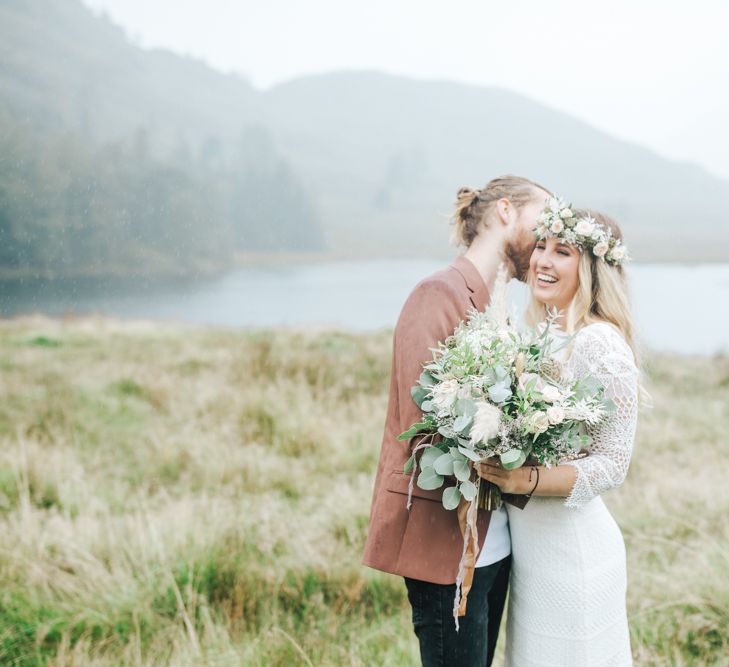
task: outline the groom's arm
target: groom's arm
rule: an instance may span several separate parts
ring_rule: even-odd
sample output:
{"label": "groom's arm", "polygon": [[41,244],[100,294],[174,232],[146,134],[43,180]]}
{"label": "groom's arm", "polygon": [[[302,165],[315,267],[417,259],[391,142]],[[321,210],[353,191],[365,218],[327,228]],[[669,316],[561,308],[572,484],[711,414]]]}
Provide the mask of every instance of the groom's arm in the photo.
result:
{"label": "groom's arm", "polygon": [[[420,283],[412,292],[404,305],[395,331],[393,347],[397,377],[399,414],[401,433],[422,418],[422,412],[411,396],[411,389],[416,384],[423,370],[423,365],[433,359],[431,348],[437,348],[439,341],[443,341],[452,334],[455,328],[464,317],[466,308],[462,305],[457,291],[445,281],[437,280],[428,280]],[[409,441],[410,446],[414,445],[413,440]]]}

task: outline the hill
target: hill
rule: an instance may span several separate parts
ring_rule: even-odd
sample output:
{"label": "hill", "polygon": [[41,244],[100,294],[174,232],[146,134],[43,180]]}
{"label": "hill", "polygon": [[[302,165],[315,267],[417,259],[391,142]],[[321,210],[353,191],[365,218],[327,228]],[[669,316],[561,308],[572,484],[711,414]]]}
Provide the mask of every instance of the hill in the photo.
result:
{"label": "hill", "polygon": [[9,0],[0,6],[0,235],[0,276],[134,274],[209,272],[230,266],[237,251],[322,250],[322,239],[314,203],[260,121],[259,94],[240,78],[220,74],[199,62],[160,51],[145,51],[131,44],[123,31],[76,0]]}
{"label": "hill", "polygon": [[635,255],[641,259],[724,259],[729,241],[729,217],[724,202],[729,193],[729,183],[714,177],[698,166],[666,160],[646,148],[617,140],[575,118],[503,89],[476,87],[439,81],[419,81],[369,72],[309,77],[278,86],[263,95],[272,117],[271,128],[290,161],[307,174],[307,183],[315,188],[325,214],[327,231],[335,244],[363,243],[371,253],[388,246],[420,252],[441,249],[447,237],[443,222],[460,185],[483,185],[491,176],[507,172],[526,175],[571,199],[576,205],[600,209],[616,217],[623,225]]}
{"label": "hill", "polygon": [[671,162],[642,147],[622,142],[568,115],[506,90],[437,81],[419,81],[373,72],[336,73],[302,78],[260,92],[239,76],[222,74],[196,60],[134,45],[120,28],[75,0],[5,0],[0,13],[0,277],[208,272],[226,269],[240,253],[305,252],[344,256],[443,256],[449,254],[447,218],[458,186],[483,184],[494,175],[509,172],[527,175],[580,205],[605,210],[622,223],[636,259],[725,259],[729,233],[724,205],[729,185],[694,165]]}

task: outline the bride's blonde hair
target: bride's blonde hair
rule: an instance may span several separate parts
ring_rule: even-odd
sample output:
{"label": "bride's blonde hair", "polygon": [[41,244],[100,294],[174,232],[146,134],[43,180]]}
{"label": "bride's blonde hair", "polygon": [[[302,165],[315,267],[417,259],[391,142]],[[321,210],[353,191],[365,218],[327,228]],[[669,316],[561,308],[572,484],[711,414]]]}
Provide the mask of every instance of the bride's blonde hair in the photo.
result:
{"label": "bride's blonde hair", "polygon": [[[613,324],[622,334],[633,352],[637,364],[638,359],[634,337],[634,329],[630,307],[627,279],[622,265],[612,265],[594,255],[588,248],[580,252],[578,267],[578,288],[565,314],[565,328],[568,333],[573,333],[580,328],[595,322],[604,321]],[[546,306],[533,296],[533,278],[530,271],[528,281],[532,294],[526,315],[526,323],[533,326],[546,319]],[[576,217],[592,216],[598,224],[610,229],[613,237],[622,240],[622,231],[616,222],[606,215],[594,211],[578,210],[574,212]]]}

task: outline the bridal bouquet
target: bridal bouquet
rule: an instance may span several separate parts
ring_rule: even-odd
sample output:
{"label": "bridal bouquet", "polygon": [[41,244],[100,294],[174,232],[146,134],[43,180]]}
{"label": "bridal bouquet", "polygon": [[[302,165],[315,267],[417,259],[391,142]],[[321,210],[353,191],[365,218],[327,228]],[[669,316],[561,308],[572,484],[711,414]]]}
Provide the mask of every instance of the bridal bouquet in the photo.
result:
{"label": "bridal bouquet", "polygon": [[[412,390],[413,399],[423,412],[423,418],[399,436],[400,441],[424,435],[405,465],[405,473],[412,472],[411,485],[418,467],[417,484],[422,489],[439,489],[448,478],[452,480],[443,493],[442,502],[445,509],[457,509],[462,498],[471,502],[477,495],[479,478],[473,474],[473,464],[497,455],[505,469],[520,467],[530,457],[537,462],[550,466],[590,444],[583,427],[599,423],[612,408],[600,383],[589,376],[575,382],[564,376],[553,350],[555,337],[550,334],[552,319],[539,329],[520,331],[511,323],[499,298],[496,302],[482,313],[472,309],[468,322],[461,322],[450,337],[438,345],[431,363],[426,364],[417,384]],[[483,483],[488,489],[482,494],[480,506],[495,510],[501,502],[497,486]]]}

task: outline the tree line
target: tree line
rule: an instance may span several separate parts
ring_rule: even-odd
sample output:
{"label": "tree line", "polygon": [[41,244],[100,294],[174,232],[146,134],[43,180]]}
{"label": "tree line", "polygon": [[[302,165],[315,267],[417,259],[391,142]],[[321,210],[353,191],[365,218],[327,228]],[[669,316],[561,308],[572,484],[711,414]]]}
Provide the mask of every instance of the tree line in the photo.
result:
{"label": "tree line", "polygon": [[0,114],[0,277],[23,277],[166,275],[215,272],[231,265],[237,252],[322,249],[323,241],[313,201],[286,160],[279,155],[269,134],[263,127],[243,127],[237,145],[224,145],[212,137],[191,149],[182,139],[178,148],[163,159],[149,147],[152,139],[142,127],[131,137],[97,145],[78,132],[49,129]]}

